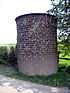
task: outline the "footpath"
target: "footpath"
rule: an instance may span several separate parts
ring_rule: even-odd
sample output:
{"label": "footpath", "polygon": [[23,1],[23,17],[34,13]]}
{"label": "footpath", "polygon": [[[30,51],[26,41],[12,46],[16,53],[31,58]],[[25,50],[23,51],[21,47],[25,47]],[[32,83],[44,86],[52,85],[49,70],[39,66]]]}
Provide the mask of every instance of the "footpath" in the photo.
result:
{"label": "footpath", "polygon": [[63,88],[61,88],[46,86],[38,84],[36,84],[29,82],[15,79],[10,78],[3,75],[0,75],[0,93],[70,93],[70,89],[66,88],[67,87]]}

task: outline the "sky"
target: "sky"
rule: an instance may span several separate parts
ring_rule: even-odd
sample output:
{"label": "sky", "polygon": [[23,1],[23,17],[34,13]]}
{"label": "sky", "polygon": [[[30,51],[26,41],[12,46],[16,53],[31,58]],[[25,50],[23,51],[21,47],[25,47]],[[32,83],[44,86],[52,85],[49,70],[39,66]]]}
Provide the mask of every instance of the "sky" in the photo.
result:
{"label": "sky", "polygon": [[24,14],[33,13],[44,13],[51,8],[51,4],[50,0],[0,0],[0,44],[15,43],[17,42],[17,35],[16,24],[15,19],[16,17]]}

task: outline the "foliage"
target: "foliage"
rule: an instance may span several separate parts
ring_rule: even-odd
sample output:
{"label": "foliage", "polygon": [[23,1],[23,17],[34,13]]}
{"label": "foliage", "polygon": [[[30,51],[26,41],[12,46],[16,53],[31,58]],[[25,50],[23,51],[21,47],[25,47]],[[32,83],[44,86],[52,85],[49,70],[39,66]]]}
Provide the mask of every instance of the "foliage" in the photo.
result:
{"label": "foliage", "polygon": [[1,46],[0,49],[0,59],[3,59],[7,61],[8,57],[8,48],[5,46]]}
{"label": "foliage", "polygon": [[55,15],[55,17],[56,15],[58,19],[57,23],[58,22],[57,28],[58,26],[58,31],[60,31],[59,35],[58,36],[59,39],[63,41],[66,41],[63,43],[68,42],[66,43],[70,43],[70,11],[68,13],[67,10],[69,7],[69,11],[70,9],[69,3],[67,4],[64,2],[67,0],[51,0],[52,4],[52,9],[51,9],[48,11],[47,12]]}
{"label": "foliage", "polygon": [[[13,69],[6,65],[6,66],[3,67],[2,65],[2,68],[0,64],[0,74],[1,74],[11,77],[19,79],[33,82],[41,84],[53,86],[60,87],[69,87],[70,89],[70,60],[61,59],[61,57],[66,58],[70,58],[70,53],[65,55],[64,54],[65,49],[63,48],[64,44],[61,42],[62,43],[58,42],[58,49],[60,52],[58,68],[58,72],[55,74],[47,76],[37,76],[39,75],[33,76],[29,76],[22,73],[21,73],[14,68]],[[16,60],[16,55],[15,48],[17,47],[13,46],[9,46],[11,47],[7,46],[9,47],[5,46],[0,46],[0,63],[3,64],[15,64]],[[6,57],[5,55],[6,53],[7,53]],[[3,57],[5,56],[5,58]],[[6,67],[7,66],[7,69]]]}
{"label": "foliage", "polygon": [[0,46],[0,64],[10,64],[14,66],[18,63],[17,62],[16,51],[15,53],[16,50],[14,46]]}
{"label": "foliage", "polygon": [[8,61],[11,65],[16,66],[17,62],[16,51],[15,47],[11,46],[10,49],[8,57]]}
{"label": "foliage", "polygon": [[0,64],[8,65],[8,62],[5,60],[1,58],[0,60]]}
{"label": "foliage", "polygon": [[70,73],[70,60],[65,59],[63,58],[64,59],[59,59],[58,71],[61,72],[66,72]]}
{"label": "foliage", "polygon": [[[11,68],[11,66],[7,66],[6,64],[6,66],[2,66],[0,65],[0,74],[2,74],[10,77],[19,79],[33,82],[41,84],[53,86],[60,87],[70,87],[70,60],[65,59],[67,60],[63,59],[59,59],[58,70],[59,71],[55,74],[47,76],[37,76],[39,75],[33,76],[29,76],[22,73],[21,73],[14,68]],[[14,63],[13,59],[14,61],[13,57],[14,58],[13,56],[15,56],[14,52],[15,53],[14,49],[15,51],[15,47],[10,46],[12,47],[7,47],[8,53],[9,54],[10,54],[8,61],[9,59],[8,63],[7,61],[2,58],[4,57],[0,58],[0,63],[2,62],[4,64],[9,63],[7,64],[11,64],[13,60],[13,64]],[[69,55],[63,56],[61,56],[62,55],[64,55],[62,53],[65,51],[62,49],[63,44],[59,43],[59,48],[60,46],[59,50],[62,51],[63,51],[63,52],[60,52],[60,56],[61,57],[66,58],[64,57],[69,58],[70,56]],[[2,54],[6,51],[0,48],[1,50],[0,49],[0,54]],[[11,57],[11,61],[10,59]]]}
{"label": "foliage", "polygon": [[69,43],[59,42],[58,43],[57,47],[58,45],[59,57],[64,58],[65,57],[66,58],[70,58],[70,44]]}

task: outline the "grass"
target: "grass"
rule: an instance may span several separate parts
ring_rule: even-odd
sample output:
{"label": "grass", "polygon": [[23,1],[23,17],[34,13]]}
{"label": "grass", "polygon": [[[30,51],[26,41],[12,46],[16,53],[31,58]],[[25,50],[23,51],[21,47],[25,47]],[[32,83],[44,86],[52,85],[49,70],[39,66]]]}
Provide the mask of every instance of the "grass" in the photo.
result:
{"label": "grass", "polygon": [[14,75],[10,77],[12,77],[15,76],[13,77],[21,80],[29,81],[40,84],[53,86],[60,87],[70,87],[70,75],[66,73],[62,72],[59,72],[55,74],[48,76],[37,76],[39,75],[35,76],[28,76],[24,74],[17,72],[16,74],[12,74]]}
{"label": "grass", "polygon": [[59,65],[63,65],[70,66],[70,60],[60,59],[59,60]]}
{"label": "grass", "polygon": [[52,75],[46,76],[37,76],[39,75],[33,76],[28,76],[19,72],[13,68],[7,67],[9,66],[3,66],[5,67],[1,66],[0,69],[0,74],[2,74],[8,76],[12,78],[14,78],[22,80],[29,81],[39,84],[47,85],[59,87],[66,87],[70,88],[70,75],[67,71],[66,73],[65,70],[69,65],[70,67],[70,59],[67,63],[67,60],[60,59],[59,68],[57,73]]}
{"label": "grass", "polygon": [[[28,76],[24,74],[21,73],[15,69],[6,65],[0,65],[0,74],[1,74],[14,78],[22,80],[29,81],[39,84],[47,85],[59,87],[66,87],[70,88],[70,67],[69,69],[70,64],[70,60],[61,59],[61,57],[64,58],[70,58],[70,55],[61,56],[65,53],[63,52],[65,51],[61,50],[62,52],[62,54],[60,54],[59,58],[60,56],[58,68],[58,72],[55,74],[47,76],[37,76],[39,75],[33,76]],[[61,49],[61,46],[60,47]]]}
{"label": "grass", "polygon": [[2,47],[6,46],[10,46],[8,47],[12,46],[16,46],[16,44],[0,44],[0,46],[4,46]]}

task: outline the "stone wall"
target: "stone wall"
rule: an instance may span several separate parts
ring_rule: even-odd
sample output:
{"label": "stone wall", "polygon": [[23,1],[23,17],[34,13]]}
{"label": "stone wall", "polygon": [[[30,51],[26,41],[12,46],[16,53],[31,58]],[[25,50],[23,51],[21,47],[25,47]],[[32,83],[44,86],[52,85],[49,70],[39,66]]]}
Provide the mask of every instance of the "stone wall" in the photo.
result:
{"label": "stone wall", "polygon": [[17,47],[18,63],[19,71],[20,71],[26,74],[31,75],[48,75],[54,73],[56,73],[57,69],[57,46],[56,48],[57,42],[56,43],[57,39],[57,31],[56,33],[57,25],[57,21],[56,17],[53,16],[48,14],[44,14],[44,13],[39,14],[33,13],[35,14],[28,14],[20,16],[16,18],[17,30]]}

